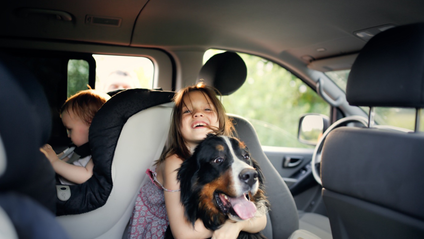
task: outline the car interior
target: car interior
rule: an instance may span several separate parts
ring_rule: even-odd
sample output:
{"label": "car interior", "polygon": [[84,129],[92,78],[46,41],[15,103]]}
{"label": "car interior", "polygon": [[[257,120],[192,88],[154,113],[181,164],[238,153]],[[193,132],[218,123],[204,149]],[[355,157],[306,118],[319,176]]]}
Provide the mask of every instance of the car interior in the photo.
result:
{"label": "car interior", "polygon": [[[423,141],[423,136],[419,131],[419,124],[415,123],[416,129],[412,132],[404,132],[392,129],[378,128],[372,126],[374,119],[370,118],[367,127],[359,128],[342,127],[334,129],[328,136],[322,150],[322,165],[321,169],[324,201],[328,211],[334,237],[341,238],[402,238],[406,237],[419,238],[423,236],[424,226],[420,205],[423,200],[423,193],[416,189],[423,188],[423,177],[419,170],[424,162],[416,159],[424,152],[420,146]],[[422,53],[424,34],[424,23],[390,29],[370,40],[362,50],[353,66],[348,80],[347,93],[347,100],[352,104],[372,107],[383,106],[415,107],[418,113],[423,106],[422,69],[412,64],[403,64],[412,59],[418,62],[424,62]],[[376,87],[381,80],[390,85],[376,93]],[[378,184],[368,184],[374,179],[379,179]],[[399,81],[400,76],[404,77],[404,81]],[[401,166],[396,160],[401,160]]]}
{"label": "car interior", "polygon": [[[173,92],[157,91],[152,91],[144,89],[133,89],[118,94],[105,104],[97,114],[90,128],[90,143],[92,147],[93,160],[96,158],[101,160],[93,162],[105,168],[96,168],[91,179],[83,184],[70,186],[70,198],[58,208],[58,220],[69,229],[74,228],[80,228],[76,231],[70,230],[71,237],[76,238],[86,237],[91,238],[101,237],[110,238],[121,238],[134,207],[135,197],[139,191],[143,181],[148,179],[143,172],[152,167],[154,159],[158,159],[166,141],[170,123],[170,117],[172,109],[172,101]],[[101,221],[103,222],[92,225],[91,221]],[[99,201],[104,194],[104,199]],[[147,137],[139,137],[143,134]]]}
{"label": "car interior", "polygon": [[[265,176],[266,195],[271,204],[266,227],[262,232],[267,238],[344,238],[424,238],[424,212],[422,208],[424,180],[420,174],[424,124],[422,120],[424,59],[424,2],[417,0],[393,1],[274,1],[172,1],[168,0],[72,1],[23,0],[6,2],[0,9],[0,18],[5,23],[0,32],[0,225],[0,237],[15,238],[128,238],[128,225],[137,195],[146,178],[145,170],[153,168],[168,139],[174,94],[184,87],[202,82],[214,87],[235,127],[235,135],[246,144],[253,158],[257,160]],[[81,185],[56,185],[54,169],[38,148],[48,142],[59,154],[71,144],[61,120],[60,108],[68,97],[87,88],[103,91],[111,96],[95,116],[90,127],[89,139],[94,165],[93,176]]]}
{"label": "car interior", "polygon": [[[39,152],[39,147],[47,142],[51,129],[50,113],[48,103],[41,86],[30,72],[9,61],[2,58],[0,65],[0,73],[2,85],[0,94],[1,104],[1,110],[8,117],[1,117],[1,132],[0,163],[1,167],[0,172],[1,178],[0,183],[1,193],[0,197],[1,211],[1,237],[8,238],[67,238],[65,230],[59,223],[55,216],[56,207],[55,178],[55,173],[49,163]],[[16,108],[21,109],[16,112]]]}

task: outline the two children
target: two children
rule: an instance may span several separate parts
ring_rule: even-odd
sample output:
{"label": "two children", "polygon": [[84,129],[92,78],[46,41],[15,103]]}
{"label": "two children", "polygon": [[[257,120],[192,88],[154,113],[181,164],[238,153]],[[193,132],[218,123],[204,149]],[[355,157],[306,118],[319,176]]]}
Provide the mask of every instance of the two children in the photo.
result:
{"label": "two children", "polygon": [[226,115],[224,107],[217,97],[213,88],[199,84],[194,86],[187,87],[176,94],[168,142],[165,150],[156,162],[155,172],[147,171],[150,178],[142,187],[138,196],[130,223],[129,238],[149,238],[154,237],[163,238],[169,222],[174,238],[236,238],[240,231],[257,232],[266,227],[266,216],[255,218],[240,222],[227,220],[220,229],[213,232],[205,228],[201,220],[196,221],[194,227],[185,219],[184,208],[180,200],[180,187],[177,178],[177,173],[181,163],[191,155],[198,144],[211,132],[220,135],[232,135],[233,125]]}
{"label": "two children", "polygon": [[[110,97],[106,94],[100,93],[94,90],[90,89],[89,90],[80,91],[80,92],[68,98],[62,107],[60,112],[63,123],[67,130],[68,136],[76,147],[75,151],[72,147],[57,155],[51,146],[47,144],[40,149],[49,160],[57,174],[61,176],[60,180],[62,184],[80,184],[85,182],[92,176],[94,164],[89,153],[88,139],[89,133],[89,128],[94,117],[97,112]],[[84,156],[84,151],[88,152]]]}
{"label": "two children", "polygon": [[[137,198],[130,224],[129,232],[130,238],[164,238],[168,224],[175,238],[236,238],[240,231],[258,232],[266,226],[266,216],[239,222],[227,220],[220,229],[213,231],[206,229],[200,219],[196,221],[194,227],[185,218],[183,205],[180,200],[180,187],[177,178],[177,171],[183,161],[190,157],[197,145],[211,132],[220,135],[232,135],[233,125],[226,115],[224,107],[217,97],[213,88],[200,84],[193,86],[187,87],[177,93],[174,99],[175,103],[167,146],[161,157],[157,160],[155,172],[148,170],[147,173],[151,179],[142,187]],[[85,90],[67,99],[61,110],[62,121],[68,131],[68,136],[76,146],[80,148],[88,144],[89,127],[95,114],[106,101],[108,97],[104,97],[92,90]],[[45,145],[40,149],[50,161],[56,173],[71,182],[79,184],[84,182],[92,176],[94,166],[90,155],[77,160],[72,164],[67,163],[71,156],[67,156],[61,161],[50,145]]]}

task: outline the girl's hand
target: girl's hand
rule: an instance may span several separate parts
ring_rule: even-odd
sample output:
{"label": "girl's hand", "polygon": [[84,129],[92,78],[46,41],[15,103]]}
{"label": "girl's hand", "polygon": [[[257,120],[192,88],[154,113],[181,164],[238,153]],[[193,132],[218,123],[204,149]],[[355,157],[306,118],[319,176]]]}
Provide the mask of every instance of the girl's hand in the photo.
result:
{"label": "girl's hand", "polygon": [[44,146],[40,148],[40,151],[49,159],[50,163],[52,163],[57,160],[59,160],[59,159],[56,154],[56,153],[49,144],[45,144]]}
{"label": "girl's hand", "polygon": [[262,215],[257,217],[256,216],[247,220],[236,222],[229,219],[228,218],[224,224],[223,224],[221,228],[213,232],[213,239],[232,239],[237,238],[241,230],[242,231],[243,231],[251,233],[255,233],[259,232],[265,228],[266,227],[267,219],[266,215]]}
{"label": "girl's hand", "polygon": [[236,222],[228,219],[219,229],[213,232],[213,234],[212,239],[233,239],[237,238],[241,230],[239,223]]}

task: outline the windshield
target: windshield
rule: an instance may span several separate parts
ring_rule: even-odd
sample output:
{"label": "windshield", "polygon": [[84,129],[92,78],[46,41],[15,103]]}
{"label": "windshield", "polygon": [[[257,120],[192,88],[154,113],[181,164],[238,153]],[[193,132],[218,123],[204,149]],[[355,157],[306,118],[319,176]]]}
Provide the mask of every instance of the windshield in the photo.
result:
{"label": "windshield", "polygon": [[342,71],[337,71],[325,72],[325,74],[345,92],[346,92],[346,88],[348,76],[350,72],[350,70],[340,70]]}
{"label": "windshield", "polygon": [[[388,125],[407,129],[414,130],[415,120],[415,109],[411,108],[405,108],[383,107],[374,107],[375,115],[375,123],[382,125]],[[324,72],[340,89],[346,92],[346,88],[348,76],[349,76],[350,70],[343,70],[339,71]],[[361,107],[365,112],[369,112],[369,107]],[[424,122],[421,122],[420,128],[422,132],[424,128]],[[423,116],[421,112],[421,119]]]}

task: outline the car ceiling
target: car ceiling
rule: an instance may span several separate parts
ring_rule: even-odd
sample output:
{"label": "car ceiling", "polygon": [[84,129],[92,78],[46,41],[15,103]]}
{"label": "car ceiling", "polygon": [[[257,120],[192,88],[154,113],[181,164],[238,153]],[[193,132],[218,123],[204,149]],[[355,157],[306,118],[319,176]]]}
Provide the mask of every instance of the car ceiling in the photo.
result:
{"label": "car ceiling", "polygon": [[306,63],[315,60],[358,52],[366,42],[353,34],[357,31],[388,24],[401,25],[424,21],[424,0],[359,0],[351,1],[329,0],[268,0],[264,1],[242,0],[216,0],[212,1],[172,0],[64,0],[57,1],[45,0],[38,1],[29,0],[3,2],[0,17],[3,23],[0,37],[13,39],[20,38],[72,41],[138,47],[160,48],[167,51],[188,50],[204,50],[210,48],[221,48],[256,54],[270,58],[276,58],[288,54]]}

